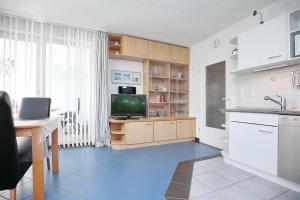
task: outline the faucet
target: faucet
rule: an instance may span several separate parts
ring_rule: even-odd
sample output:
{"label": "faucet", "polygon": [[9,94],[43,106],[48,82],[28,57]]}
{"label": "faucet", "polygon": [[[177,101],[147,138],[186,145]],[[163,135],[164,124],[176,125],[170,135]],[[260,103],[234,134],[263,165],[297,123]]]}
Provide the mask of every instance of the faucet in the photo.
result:
{"label": "faucet", "polygon": [[279,99],[280,97],[280,101],[278,101],[268,96],[266,96],[265,95],[264,100],[269,100],[281,106],[281,110],[286,110],[286,105],[287,107],[286,103],[287,105],[286,100],[286,98],[281,97],[283,96],[276,95]]}

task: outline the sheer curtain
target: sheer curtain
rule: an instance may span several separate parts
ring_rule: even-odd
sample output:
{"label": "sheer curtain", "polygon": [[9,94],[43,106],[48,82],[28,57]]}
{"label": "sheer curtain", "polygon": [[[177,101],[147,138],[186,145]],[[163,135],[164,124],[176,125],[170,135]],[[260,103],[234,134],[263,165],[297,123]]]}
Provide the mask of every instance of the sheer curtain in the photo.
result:
{"label": "sheer curtain", "polygon": [[[94,31],[42,22],[11,16],[4,14],[0,14],[0,90],[5,90],[9,93],[14,103],[14,109],[17,113],[19,103],[24,96],[44,96],[51,97],[52,101],[51,109],[56,109],[61,114],[59,140],[60,144],[67,146],[78,146],[95,144],[96,140],[96,135],[100,130],[96,123],[99,121],[102,106],[98,115],[99,100],[95,97],[98,89],[103,89],[99,87],[102,76],[98,77],[95,76],[98,70],[99,42],[105,40],[100,41],[98,32]],[[99,31],[99,32],[107,37],[107,33]],[[107,63],[99,67],[106,67]],[[105,41],[102,45],[107,47]],[[102,59],[105,59],[106,54]]]}

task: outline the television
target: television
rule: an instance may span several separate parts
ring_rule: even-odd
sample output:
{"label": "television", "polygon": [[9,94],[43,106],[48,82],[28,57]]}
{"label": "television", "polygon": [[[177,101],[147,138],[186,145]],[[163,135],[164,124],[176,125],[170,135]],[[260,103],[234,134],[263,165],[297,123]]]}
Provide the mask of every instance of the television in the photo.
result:
{"label": "television", "polygon": [[124,94],[112,94],[111,97],[111,115],[112,117],[123,118],[140,117],[146,116],[146,95],[125,94]]}

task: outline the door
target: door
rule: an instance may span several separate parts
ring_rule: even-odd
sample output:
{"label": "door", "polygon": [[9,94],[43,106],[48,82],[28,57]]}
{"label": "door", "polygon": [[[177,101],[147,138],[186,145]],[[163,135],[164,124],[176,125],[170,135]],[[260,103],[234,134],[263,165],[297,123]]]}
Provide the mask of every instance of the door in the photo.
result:
{"label": "door", "polygon": [[177,137],[178,139],[189,138],[195,137],[195,120],[177,120]]}
{"label": "door", "polygon": [[230,122],[229,145],[229,155],[231,159],[242,163],[252,167],[266,172],[275,175],[277,175],[278,135],[278,127],[267,126],[250,124],[234,122]]}
{"label": "door", "polygon": [[154,122],[154,141],[160,141],[176,139],[176,121],[156,121],[158,122]]}
{"label": "door", "polygon": [[169,61],[170,59],[170,45],[162,43],[151,41],[149,41],[149,58],[155,60],[165,61]]}
{"label": "door", "polygon": [[220,129],[226,129],[221,125],[226,123],[225,122],[225,113],[221,112],[220,109],[225,109],[226,105],[225,99],[226,93],[226,83],[225,76],[226,70],[225,61],[219,63],[217,63],[206,67],[206,126],[209,127]]}
{"label": "door", "polygon": [[257,27],[253,29],[243,33],[238,37],[239,53],[238,65],[238,69],[245,69],[259,66],[269,64],[276,62],[283,61],[287,59],[288,49],[287,26],[287,19],[286,15],[283,15]]}

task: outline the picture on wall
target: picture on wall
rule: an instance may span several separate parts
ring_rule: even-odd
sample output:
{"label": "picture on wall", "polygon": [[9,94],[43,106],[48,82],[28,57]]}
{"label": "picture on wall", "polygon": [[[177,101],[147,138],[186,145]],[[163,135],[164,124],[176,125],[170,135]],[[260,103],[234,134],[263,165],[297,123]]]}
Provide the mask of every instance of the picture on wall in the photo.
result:
{"label": "picture on wall", "polygon": [[124,84],[135,85],[139,85],[141,82],[141,74],[138,72],[120,71],[113,70],[112,73],[112,83],[115,84]]}

